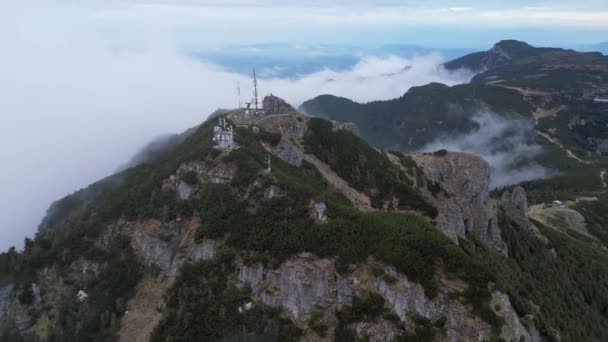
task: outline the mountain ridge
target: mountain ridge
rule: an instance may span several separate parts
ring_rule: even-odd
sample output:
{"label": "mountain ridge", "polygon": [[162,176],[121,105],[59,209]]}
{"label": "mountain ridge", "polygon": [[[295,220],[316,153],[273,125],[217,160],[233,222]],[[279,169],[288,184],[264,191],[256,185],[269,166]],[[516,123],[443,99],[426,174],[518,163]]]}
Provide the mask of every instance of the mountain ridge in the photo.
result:
{"label": "mountain ridge", "polygon": [[[238,111],[226,113],[226,118],[239,125],[235,130],[238,148],[229,151],[215,149],[210,142],[214,120],[206,122],[179,144],[149,161],[122,172],[119,183],[102,189],[87,201],[69,201],[59,220],[50,220],[17,260],[21,270],[13,269],[15,289],[8,305],[8,317],[14,317],[12,334],[54,338],[73,335],[86,340],[97,333],[112,339],[141,328],[153,340],[205,332],[219,338],[232,323],[256,333],[287,334],[315,339],[324,334],[309,327],[311,316],[321,314],[331,336],[354,336],[382,329],[391,337],[420,335],[398,321],[426,328],[434,336],[472,336],[482,331],[485,336],[508,334],[531,336],[512,309],[494,311],[488,307],[491,300],[510,302],[503,293],[488,290],[487,283],[492,274],[457,247],[461,242],[455,235],[451,241],[432,227],[432,219],[439,214],[429,200],[451,203],[457,195],[442,192],[443,180],[429,181],[412,159],[404,155],[388,155],[370,147],[345,126],[293,112],[270,114],[252,123]],[[303,281],[293,275],[278,276],[291,278],[281,289],[284,300],[263,294],[270,290],[259,283],[260,273],[273,280],[272,274],[318,263],[332,265],[333,273],[361,272],[372,279],[379,276],[374,269],[388,269],[384,286],[373,280],[363,286],[347,275],[338,278],[347,300],[316,313],[314,303],[332,300],[331,293],[322,292],[300,300],[289,288]],[[219,320],[207,330],[180,328],[179,303],[181,290],[204,291],[190,272],[219,280],[215,286],[234,290],[219,295],[239,305],[226,307],[235,323]],[[142,289],[155,276],[169,296],[161,320],[149,322],[133,321],[120,311],[131,307],[136,315],[146,315],[145,298],[160,298]],[[441,259],[447,270],[470,285],[462,295],[475,301],[469,306],[448,298],[444,285],[435,278],[437,257]],[[380,301],[378,324],[365,325],[353,330],[360,318],[339,316],[362,300]],[[417,322],[399,303],[408,299],[400,294],[392,301],[395,283],[417,289],[405,295],[427,303],[437,309],[416,309],[426,320]],[[318,165],[325,165],[338,179],[369,198],[368,209],[361,211]],[[276,329],[260,330],[246,321],[243,307],[253,306],[256,317],[276,325]],[[471,316],[470,331],[460,327],[455,312]],[[393,240],[410,246],[405,251],[385,244]],[[456,154],[436,154],[425,158],[465,158]],[[383,317],[396,310],[398,317],[392,324]],[[272,156],[271,172],[264,171],[267,155]],[[304,271],[314,280],[321,270]],[[118,269],[126,271],[121,276],[107,277]],[[511,315],[507,326],[498,315]],[[294,308],[291,300],[303,301],[303,306]],[[349,235],[353,228],[366,239]],[[70,321],[83,322],[82,329],[71,325]],[[230,280],[236,269],[240,281]],[[487,183],[480,183],[480,187],[488,193]],[[220,302],[206,302],[200,309]],[[43,326],[50,319],[55,328]],[[103,295],[105,289],[112,289],[112,295]],[[479,210],[492,210],[483,203]],[[86,299],[75,296],[83,290]],[[318,234],[326,240],[320,246]],[[432,328],[431,321],[443,322]],[[114,297],[120,304],[106,301]],[[376,236],[377,228],[385,233]],[[248,284],[253,293],[244,290]],[[459,238],[468,238],[462,231]],[[21,279],[24,270],[29,276]]]}
{"label": "mountain ridge", "polygon": [[[581,103],[568,100],[572,94],[518,86],[518,79],[497,79],[514,66],[506,63],[479,75],[471,84],[451,87],[435,84],[413,88],[400,99],[372,102],[373,110],[361,110],[361,104],[329,96],[325,100],[336,101],[332,121],[298,112],[275,95],[263,99],[264,108],[257,116],[240,109],[219,113],[176,143],[135,165],[57,202],[36,237],[26,240],[24,252],[11,251],[0,255],[5,310],[0,311],[0,338],[8,340],[205,340],[240,339],[330,341],[350,341],[358,339],[408,341],[487,340],[551,341],[603,339],[607,338],[608,256],[602,228],[605,194],[588,191],[596,186],[589,177],[608,165],[601,155],[582,154],[598,144],[580,137],[603,139],[594,127],[601,112],[590,106],[572,116],[565,116]],[[523,117],[588,163],[562,169],[563,174],[545,181],[490,191],[490,165],[478,156],[444,150],[410,154],[373,146],[401,145],[398,139],[429,136],[431,125],[457,133],[480,127],[465,120],[482,104],[506,118]],[[589,217],[590,236],[574,231],[560,219],[539,221],[529,215],[528,200],[552,201],[557,190],[589,197],[562,204]],[[540,157],[555,163],[567,157],[556,147]],[[413,112],[437,114],[433,116],[404,116],[396,126],[394,115]],[[543,115],[537,112],[555,105],[568,107]],[[508,49],[529,49],[517,43]],[[369,132],[385,135],[373,139]],[[315,112],[326,108],[320,103]]]}

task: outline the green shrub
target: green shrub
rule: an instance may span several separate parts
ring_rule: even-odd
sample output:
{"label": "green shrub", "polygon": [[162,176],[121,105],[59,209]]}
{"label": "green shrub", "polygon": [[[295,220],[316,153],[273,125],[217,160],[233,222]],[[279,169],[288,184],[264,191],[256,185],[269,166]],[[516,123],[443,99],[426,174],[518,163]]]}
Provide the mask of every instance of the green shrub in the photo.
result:
{"label": "green shrub", "polygon": [[411,318],[415,324],[414,333],[405,333],[399,336],[395,340],[395,342],[432,342],[437,340],[437,335],[445,335],[445,330],[444,326],[446,321],[445,315],[434,321],[433,321],[421,316],[415,316]]}
{"label": "green shrub", "polygon": [[383,297],[375,293],[367,292],[362,297],[354,296],[350,305],[345,305],[336,312],[337,323],[335,331],[335,341],[352,341],[356,340],[356,332],[348,325],[355,323],[365,321],[371,322],[376,320],[389,313],[387,309],[385,309],[385,301]]}
{"label": "green shrub", "polygon": [[318,312],[314,312],[311,316],[308,321],[308,326],[320,337],[326,337],[329,327],[323,322],[322,317]]}
{"label": "green shrub", "polygon": [[181,175],[181,179],[186,183],[190,185],[197,185],[198,183],[198,176],[196,172],[194,171],[188,171]]}
{"label": "green shrub", "polygon": [[203,189],[201,193],[200,208],[202,217],[200,226],[195,237],[199,240],[205,237],[210,238],[218,238],[223,236],[230,228],[234,224],[238,221],[242,206],[239,202],[237,196],[229,185],[222,184],[207,184]]}
{"label": "green shrub", "polygon": [[260,337],[271,335],[282,341],[297,341],[303,332],[293,325],[290,320],[282,316],[279,310],[267,307],[256,302],[250,310],[239,312],[239,308],[251,300],[248,288],[238,288],[228,280],[230,274],[234,270],[231,262],[221,262],[224,257],[220,256],[219,260],[201,262],[185,264],[181,269],[174,285],[168,290],[166,300],[166,308],[161,321],[154,331],[150,341],[216,341],[221,339],[241,336]]}
{"label": "green shrub", "polygon": [[33,303],[34,299],[34,295],[31,284],[30,283],[28,287],[27,284],[21,291],[18,298],[20,303],[26,305],[30,305]]}
{"label": "green shrub", "polygon": [[307,151],[326,163],[342,178],[346,180],[354,188],[367,193],[372,199],[372,205],[376,207],[382,207],[384,202],[389,201],[394,197],[398,199],[400,208],[418,210],[431,217],[435,217],[438,211],[415,189],[410,186],[411,182],[407,176],[383,154],[379,152],[358,137],[349,132],[342,130],[334,131],[331,122],[318,118],[312,118],[309,122],[309,131],[304,138],[304,145]]}

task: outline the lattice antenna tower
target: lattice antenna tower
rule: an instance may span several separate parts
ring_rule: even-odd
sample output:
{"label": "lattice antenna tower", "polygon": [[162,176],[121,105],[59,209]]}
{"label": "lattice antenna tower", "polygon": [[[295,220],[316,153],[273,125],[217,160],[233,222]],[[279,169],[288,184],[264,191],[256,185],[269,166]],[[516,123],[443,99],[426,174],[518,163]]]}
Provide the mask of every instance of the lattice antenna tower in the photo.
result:
{"label": "lattice antenna tower", "polygon": [[258,96],[257,81],[256,72],[254,67],[253,72],[253,76],[254,94],[254,102],[255,112],[257,115],[258,109]]}

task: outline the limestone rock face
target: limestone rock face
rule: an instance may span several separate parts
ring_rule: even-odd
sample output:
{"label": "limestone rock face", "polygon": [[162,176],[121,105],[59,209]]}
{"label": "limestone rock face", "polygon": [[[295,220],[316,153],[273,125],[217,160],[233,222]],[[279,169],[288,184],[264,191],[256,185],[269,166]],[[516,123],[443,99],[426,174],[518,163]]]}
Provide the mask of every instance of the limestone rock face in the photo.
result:
{"label": "limestone rock face", "polygon": [[194,171],[199,182],[204,183],[224,184],[229,183],[236,173],[236,166],[231,164],[220,161],[202,160],[196,160],[190,162],[184,163],[177,169],[175,173],[164,180],[162,186],[163,190],[172,190],[176,192],[181,200],[187,200],[192,198],[199,190],[197,186],[189,184],[182,180],[183,175]]}
{"label": "limestone rock face", "polygon": [[283,138],[279,143],[273,150],[273,152],[277,157],[293,166],[299,167],[302,163],[302,154],[300,150],[291,142]]}
{"label": "limestone rock face", "polygon": [[196,218],[189,221],[173,221],[165,223],[152,219],[139,222],[121,221],[109,227],[108,237],[115,234],[127,234],[132,236],[131,243],[134,249],[146,265],[154,267],[167,274],[174,275],[183,261],[188,260],[196,261],[212,259],[216,255],[217,243],[212,240],[204,240],[198,243],[194,240],[194,232],[200,221]]}
{"label": "limestone rock face", "polygon": [[177,253],[177,250],[185,232],[182,226],[178,224],[171,224],[167,226],[161,224],[157,221],[148,221],[146,226],[140,227],[143,229],[134,229],[133,234],[133,241],[134,245],[144,261],[149,265],[156,266],[165,272],[170,269]]}
{"label": "limestone rock face", "polygon": [[528,214],[528,206],[526,193],[524,189],[517,185],[511,192],[507,190],[503,192],[500,202],[500,206],[505,210],[506,214],[520,226],[529,228],[531,225],[529,221]]}
{"label": "limestone rock face", "polygon": [[263,110],[266,115],[279,114],[295,112],[295,109],[284,100],[278,97],[271,94],[265,97],[264,98],[262,103],[263,107]]}
{"label": "limestone rock face", "polygon": [[335,297],[335,290],[329,287],[336,284],[336,276],[334,266],[330,260],[316,259],[309,254],[300,258],[294,258],[284,263],[276,270],[267,270],[260,263],[252,266],[243,266],[239,273],[239,280],[250,285],[255,295],[266,305],[283,308],[292,318],[297,319],[304,315],[312,313],[319,302]]}
{"label": "limestone rock face", "polygon": [[[366,292],[375,292],[384,297],[388,305],[404,324],[413,328],[413,317],[420,316],[433,320],[445,317],[446,341],[478,341],[489,339],[493,328],[476,316],[459,300],[450,298],[450,291],[462,291],[466,285],[443,279],[438,295],[433,300],[427,297],[421,285],[413,282],[390,267],[369,259],[367,263],[357,265],[348,275],[341,275],[337,273],[334,260],[316,257],[310,254],[303,253],[286,261],[273,270],[265,267],[260,263],[240,266],[238,279],[251,287],[254,299],[273,307],[283,308],[296,322],[304,324],[309,314],[317,311],[330,312],[336,309],[339,304],[348,304],[354,295],[361,295]],[[540,341],[534,338],[538,335],[532,325],[529,332],[513,309],[507,296],[496,291],[493,296],[493,307],[500,308],[495,312],[506,321],[500,336],[508,340]],[[359,337],[366,336],[376,336],[375,341],[391,340],[397,332],[396,327],[386,320],[373,323],[358,322],[354,327]],[[381,267],[396,280],[389,284],[381,277],[374,276],[373,269]]]}
{"label": "limestone rock face", "polygon": [[197,244],[193,243],[189,248],[188,255],[193,261],[210,260],[214,258],[217,252],[217,244],[214,240],[204,239],[201,243]]}
{"label": "limestone rock face", "polygon": [[529,330],[522,324],[522,320],[517,315],[514,310],[507,295],[499,292],[496,292],[492,294],[491,306],[498,309],[497,314],[504,319],[504,325],[502,331],[503,333],[501,337],[507,341],[518,341],[523,336],[524,341],[539,342],[542,340],[539,333],[535,328],[533,324],[527,324],[530,328]]}
{"label": "limestone rock face", "polygon": [[195,186],[190,185],[183,181],[180,181],[177,187],[177,191],[178,195],[181,200],[187,200],[191,198],[198,190],[199,189]]}
{"label": "limestone rock face", "polygon": [[469,234],[475,236],[489,245],[501,251],[506,254],[506,245],[502,240],[496,218],[491,208],[489,196],[490,172],[489,164],[480,157],[464,153],[442,151],[413,156],[416,161],[422,168],[427,179],[439,183],[444,191],[430,198],[439,211],[439,215],[437,219],[437,227],[446,235],[457,243],[459,238],[466,239]]}

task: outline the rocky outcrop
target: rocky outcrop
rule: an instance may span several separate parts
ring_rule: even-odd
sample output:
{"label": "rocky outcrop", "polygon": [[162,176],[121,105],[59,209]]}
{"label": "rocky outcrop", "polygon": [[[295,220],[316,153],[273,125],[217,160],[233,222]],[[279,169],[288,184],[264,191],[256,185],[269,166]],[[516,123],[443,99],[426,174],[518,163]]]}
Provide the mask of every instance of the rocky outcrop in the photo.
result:
{"label": "rocky outcrop", "polygon": [[[433,320],[445,319],[446,341],[478,341],[489,339],[492,333],[491,327],[475,315],[451,293],[459,292],[467,288],[465,284],[442,277],[442,285],[437,296],[430,300],[421,285],[413,282],[390,267],[370,259],[367,263],[358,265],[348,275],[341,275],[337,273],[334,260],[318,258],[310,254],[305,253],[287,260],[274,270],[266,268],[260,263],[241,266],[237,279],[251,287],[254,299],[270,306],[283,309],[297,322],[304,324],[309,315],[318,311],[326,313],[336,309],[341,304],[348,304],[353,297],[371,291],[379,294],[386,300],[387,304],[403,323],[412,328],[415,324],[412,318],[420,316]],[[493,296],[495,312],[506,321],[500,336],[508,340],[538,341],[536,332],[529,332],[513,309],[507,296],[497,291]],[[374,323],[359,323],[355,328],[359,336],[380,336],[389,337],[396,333],[393,324],[381,320]],[[392,280],[387,282],[385,277],[374,275],[373,269],[384,269]]]}
{"label": "rocky outcrop", "polygon": [[204,240],[198,243],[194,240],[194,233],[199,224],[199,219],[195,217],[187,221],[172,221],[165,223],[152,219],[139,222],[121,221],[109,227],[105,240],[109,240],[109,236],[117,234],[126,234],[132,236],[131,243],[136,252],[147,266],[152,267],[169,274],[175,274],[183,261],[190,260],[194,261],[211,259],[216,255],[217,243],[212,240]]}
{"label": "rocky outcrop", "polygon": [[12,290],[14,286],[14,284],[13,283],[10,283],[0,286],[0,320],[6,315],[9,302],[10,302]]}
{"label": "rocky outcrop", "polygon": [[438,209],[437,228],[457,243],[459,238],[466,239],[468,235],[472,235],[491,246],[505,253],[507,248],[501,237],[496,217],[492,210],[489,196],[490,170],[489,164],[480,157],[464,153],[440,151],[434,153],[430,153],[414,156],[415,161],[423,170],[424,174],[427,179],[440,185],[443,191],[429,198]]}
{"label": "rocky outcrop", "polygon": [[205,239],[199,243],[192,243],[187,250],[187,254],[191,261],[211,260],[216,256],[217,252],[218,244],[215,240]]}
{"label": "rocky outcrop", "polygon": [[333,261],[326,259],[318,259],[309,254],[294,258],[284,263],[276,270],[268,270],[258,263],[250,266],[243,266],[239,272],[239,280],[251,286],[253,293],[260,301],[269,306],[282,308],[293,318],[297,320],[303,316],[312,313],[318,305],[325,301],[333,301],[337,300],[336,274]]}
{"label": "rocky outcrop", "polygon": [[315,222],[323,224],[323,223],[327,223],[327,206],[325,202],[321,202],[311,201],[310,200],[309,207],[311,214],[311,216]]}
{"label": "rocky outcrop", "polygon": [[271,184],[264,190],[264,198],[267,199],[271,199],[280,196],[281,192],[281,190],[278,186]]}
{"label": "rocky outcrop", "polygon": [[340,123],[336,121],[332,121],[335,130],[343,130],[351,133],[356,136],[360,136],[360,132],[358,127],[353,123],[352,122]]}
{"label": "rocky outcrop", "polygon": [[265,96],[262,103],[263,106],[263,110],[266,115],[281,114],[295,112],[295,109],[284,100],[278,97],[271,94],[272,95]]}
{"label": "rocky outcrop", "polygon": [[[221,160],[197,160],[184,163],[177,169],[175,173],[163,181],[162,190],[172,190],[176,192],[181,200],[187,200],[192,198],[199,190],[196,183],[203,183],[224,184],[229,183],[236,173],[236,166],[230,163],[227,163]],[[196,177],[195,182],[183,180],[191,174]]]}
{"label": "rocky outcrop", "polygon": [[302,163],[302,153],[300,149],[292,142],[282,138],[278,145],[272,149],[273,154],[282,160],[288,163],[293,166],[299,167]]}
{"label": "rocky outcrop", "polygon": [[188,200],[198,191],[198,187],[188,184],[184,181],[180,181],[177,187],[177,191],[178,197],[182,200]]}
{"label": "rocky outcrop", "polygon": [[517,185],[512,191],[507,190],[503,192],[499,205],[505,212],[507,216],[519,226],[528,228],[532,227],[531,223],[529,222],[527,197],[524,189]]}
{"label": "rocky outcrop", "polygon": [[[62,308],[58,305],[64,298],[68,297],[75,296],[76,292],[69,291],[64,281],[62,274],[55,268],[43,268],[37,275],[37,279],[35,283],[24,284],[32,294],[31,302],[26,303],[22,303],[19,295],[23,288],[13,288],[5,307],[6,317],[10,322],[7,323],[14,328],[27,340],[37,341],[39,340],[44,341],[49,340],[49,336],[52,327],[60,317]],[[69,268],[62,271],[68,274],[67,278],[71,282],[85,283],[90,280],[87,274],[80,272],[72,272],[76,267],[70,266]],[[0,313],[0,333],[2,330],[3,320]]]}
{"label": "rocky outcrop", "polygon": [[277,116],[267,120],[264,120],[269,117],[261,119],[258,123],[261,127],[270,132],[281,135],[281,139],[276,146],[265,146],[267,150],[282,160],[293,166],[299,167],[302,163],[303,148],[300,145],[299,140],[305,135],[307,128],[306,121],[304,116],[294,115]]}
{"label": "rocky outcrop", "polygon": [[176,223],[162,224],[158,221],[150,220],[135,226],[132,232],[132,238],[133,246],[148,266],[155,266],[164,271],[170,270],[176,257],[179,246],[185,234],[185,231],[182,225]]}
{"label": "rocky outcrop", "polygon": [[[500,292],[495,292],[492,296],[491,305],[496,311],[497,313],[504,321],[502,332],[503,339],[507,341],[519,341],[523,338],[524,341],[532,341],[534,342],[542,340],[540,334],[530,320],[526,317],[522,320],[515,312],[507,295]],[[525,320],[526,325],[522,324]]]}

